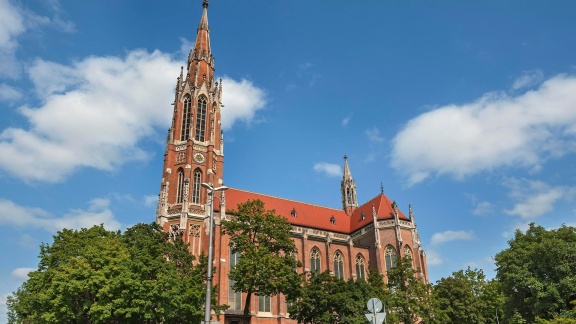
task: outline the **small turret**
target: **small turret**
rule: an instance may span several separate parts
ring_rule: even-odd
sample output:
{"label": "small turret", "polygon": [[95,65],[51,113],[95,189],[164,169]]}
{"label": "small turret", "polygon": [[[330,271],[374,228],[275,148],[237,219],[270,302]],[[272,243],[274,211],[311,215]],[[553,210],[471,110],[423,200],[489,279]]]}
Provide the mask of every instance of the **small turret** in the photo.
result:
{"label": "small turret", "polygon": [[355,182],[352,177],[348,164],[347,160],[347,156],[345,154],[344,159],[344,167],[343,178],[341,183],[341,187],[343,208],[346,213],[351,216],[354,210],[358,207]]}

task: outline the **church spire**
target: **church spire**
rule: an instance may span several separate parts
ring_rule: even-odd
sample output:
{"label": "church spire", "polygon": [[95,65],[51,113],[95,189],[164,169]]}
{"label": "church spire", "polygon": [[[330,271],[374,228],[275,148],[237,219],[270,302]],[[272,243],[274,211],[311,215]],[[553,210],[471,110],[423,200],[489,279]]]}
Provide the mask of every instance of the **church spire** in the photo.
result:
{"label": "church spire", "polygon": [[353,211],[358,207],[356,192],[356,186],[351,174],[346,155],[344,157],[344,169],[343,178],[341,183],[342,201],[344,210],[348,215],[352,215]]}

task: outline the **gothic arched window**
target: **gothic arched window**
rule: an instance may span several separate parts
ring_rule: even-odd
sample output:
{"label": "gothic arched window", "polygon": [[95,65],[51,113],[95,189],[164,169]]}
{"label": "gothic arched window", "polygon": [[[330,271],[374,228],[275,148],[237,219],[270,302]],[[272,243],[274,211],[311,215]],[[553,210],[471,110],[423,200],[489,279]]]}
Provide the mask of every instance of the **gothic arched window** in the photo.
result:
{"label": "gothic arched window", "polygon": [[387,272],[392,268],[396,266],[396,250],[390,245],[388,245],[385,250],[385,258],[386,270]]}
{"label": "gothic arched window", "polygon": [[366,280],[365,269],[365,264],[364,260],[361,255],[358,255],[356,258],[355,262],[357,279],[359,279]]}
{"label": "gothic arched window", "polygon": [[320,254],[318,250],[319,249],[313,248],[310,255],[310,266],[311,272],[321,273],[319,272],[321,272],[320,255]]}
{"label": "gothic arched window", "polygon": [[340,252],[338,251],[337,251],[334,256],[334,274],[336,278],[340,279],[344,279],[344,275],[343,258]]}
{"label": "gothic arched window", "polygon": [[182,115],[182,125],[180,141],[185,141],[189,139],[191,122],[192,118],[191,102],[191,98],[190,95],[186,95],[184,101],[184,105]]}
{"label": "gothic arched window", "polygon": [[[229,298],[228,303],[231,310],[242,310],[241,306],[242,298],[240,291],[235,291],[233,288],[235,281],[231,279],[228,280],[229,286]],[[240,253],[238,252],[234,253],[230,248],[230,270],[232,270],[237,264],[240,257]]]}
{"label": "gothic arched window", "polygon": [[198,103],[196,119],[196,130],[195,139],[198,141],[205,141],[206,116],[207,108],[207,102],[206,97],[202,96],[198,98]]}
{"label": "gothic arched window", "polygon": [[270,296],[258,296],[258,311],[261,312],[271,312],[271,300]]}
{"label": "gothic arched window", "polygon": [[179,169],[178,171],[177,190],[177,198],[176,203],[179,204],[183,202],[184,190],[184,173],[183,169]]}
{"label": "gothic arched window", "polygon": [[413,265],[413,261],[412,252],[409,246],[407,244],[404,248],[404,257],[405,257],[410,260],[410,267],[414,266]]}
{"label": "gothic arched window", "polygon": [[201,203],[200,202],[200,189],[202,181],[202,173],[200,169],[196,169],[194,172],[193,182],[192,197],[192,203],[197,204]]}

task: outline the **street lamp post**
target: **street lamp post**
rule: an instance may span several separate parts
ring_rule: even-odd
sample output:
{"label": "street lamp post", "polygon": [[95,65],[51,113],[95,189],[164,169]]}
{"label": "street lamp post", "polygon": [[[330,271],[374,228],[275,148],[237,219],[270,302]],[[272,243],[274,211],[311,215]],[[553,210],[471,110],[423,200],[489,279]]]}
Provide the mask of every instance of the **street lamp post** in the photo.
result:
{"label": "street lamp post", "polygon": [[219,191],[223,191],[229,188],[225,186],[222,186],[215,188],[209,183],[202,183],[201,185],[208,190],[208,194],[210,197],[209,229],[208,261],[207,276],[207,281],[205,303],[205,311],[204,324],[209,324],[211,320],[211,298],[212,276],[213,250],[213,243],[214,215],[214,192]]}

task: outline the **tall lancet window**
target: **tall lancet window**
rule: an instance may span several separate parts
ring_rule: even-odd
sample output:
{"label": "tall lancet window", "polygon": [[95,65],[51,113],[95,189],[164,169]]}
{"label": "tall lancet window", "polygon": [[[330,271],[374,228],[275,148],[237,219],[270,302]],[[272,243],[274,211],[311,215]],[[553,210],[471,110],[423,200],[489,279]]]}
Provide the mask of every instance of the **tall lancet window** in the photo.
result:
{"label": "tall lancet window", "polygon": [[177,191],[177,199],[176,203],[180,204],[181,203],[183,202],[184,190],[184,173],[183,169],[179,169],[178,172]]}
{"label": "tall lancet window", "polygon": [[184,100],[184,104],[182,118],[182,123],[181,136],[180,140],[185,141],[189,139],[190,133],[190,129],[192,118],[191,102],[191,98],[190,95],[186,95]]}
{"label": "tall lancet window", "polygon": [[364,260],[361,255],[359,255],[356,257],[356,261],[355,263],[356,267],[356,271],[357,279],[366,280],[365,269],[365,264]]}
{"label": "tall lancet window", "polygon": [[414,266],[413,265],[412,254],[412,252],[409,246],[406,245],[404,248],[404,257],[405,257],[410,260],[410,267]]}
{"label": "tall lancet window", "polygon": [[396,249],[390,245],[388,245],[385,250],[385,258],[386,270],[387,272],[392,268],[396,266]]}
{"label": "tall lancet window", "polygon": [[193,179],[192,200],[192,204],[199,204],[200,202],[200,189],[202,181],[202,173],[200,169],[196,169],[194,172]]}
{"label": "tall lancet window", "polygon": [[319,249],[313,248],[310,255],[310,269],[312,273],[316,272],[317,273],[321,273],[320,254],[318,250]]}
{"label": "tall lancet window", "polygon": [[342,254],[338,251],[337,251],[334,256],[334,274],[336,278],[340,279],[344,279],[344,274],[343,259]]}
{"label": "tall lancet window", "polygon": [[196,129],[195,140],[200,141],[205,141],[206,115],[207,109],[207,102],[206,97],[202,96],[198,98],[198,103],[196,119]]}

